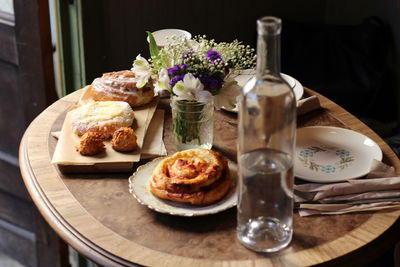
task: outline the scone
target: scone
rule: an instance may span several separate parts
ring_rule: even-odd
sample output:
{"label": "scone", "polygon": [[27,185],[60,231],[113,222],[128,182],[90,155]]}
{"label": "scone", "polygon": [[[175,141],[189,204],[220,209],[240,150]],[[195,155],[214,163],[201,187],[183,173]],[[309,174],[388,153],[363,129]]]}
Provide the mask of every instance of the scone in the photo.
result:
{"label": "scone", "polygon": [[137,80],[134,73],[129,70],[125,70],[116,72],[104,73],[102,77],[95,79],[89,88],[88,95],[96,101],[124,101],[128,103],[133,107],[140,106],[149,103],[153,99],[154,95],[154,87],[151,80],[144,86],[140,88],[136,87]]}
{"label": "scone", "polygon": [[135,133],[132,128],[128,127],[121,127],[113,133],[113,136],[111,142],[112,148],[117,151],[122,152],[127,152],[135,150],[138,147],[137,142],[137,137]]}
{"label": "scone", "polygon": [[160,198],[182,203],[189,203],[195,205],[205,205],[213,203],[223,198],[228,191],[231,185],[231,175],[228,166],[228,162],[221,153],[206,149],[199,148],[182,151],[164,159],[157,165],[152,174],[150,181],[150,191],[156,196]]}
{"label": "scone", "polygon": [[71,111],[71,123],[73,132],[80,136],[87,132],[98,132],[105,138],[111,137],[114,132],[121,127],[129,127],[132,125],[134,117],[134,112],[128,103],[121,101],[99,101],[97,102],[92,102],[81,106]]}
{"label": "scone", "polygon": [[76,148],[77,152],[84,156],[92,156],[100,153],[104,151],[105,149],[105,144],[104,146],[102,135],[97,132],[87,132],[81,137],[79,145]]}

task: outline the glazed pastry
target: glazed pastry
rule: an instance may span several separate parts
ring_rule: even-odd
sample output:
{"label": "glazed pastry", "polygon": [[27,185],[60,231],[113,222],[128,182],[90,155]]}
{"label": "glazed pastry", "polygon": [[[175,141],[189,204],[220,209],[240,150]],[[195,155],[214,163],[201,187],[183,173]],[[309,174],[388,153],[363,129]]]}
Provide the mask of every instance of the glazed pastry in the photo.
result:
{"label": "glazed pastry", "polygon": [[125,70],[116,72],[104,73],[101,78],[96,78],[93,82],[89,88],[88,94],[96,101],[124,101],[128,103],[133,107],[140,106],[149,103],[153,99],[154,95],[154,86],[152,85],[151,78],[145,86],[138,88],[136,85],[137,80],[134,73],[129,70]]}
{"label": "glazed pastry", "polygon": [[231,177],[227,161],[221,153],[206,149],[192,149],[178,152],[173,155],[162,160],[153,171],[150,181],[150,189],[152,193],[158,197],[172,201],[197,205],[204,205],[213,203],[221,199],[228,192],[231,185]]}
{"label": "glazed pastry", "polygon": [[137,138],[135,133],[132,128],[126,127],[122,127],[120,128],[114,132],[111,142],[112,148],[117,151],[123,152],[127,152],[135,150],[138,147],[137,142]]}
{"label": "glazed pastry", "polygon": [[96,132],[87,132],[81,137],[80,142],[76,149],[80,154],[86,156],[90,156],[98,154],[104,151],[105,147],[103,141],[102,135]]}
{"label": "glazed pastry", "polygon": [[132,125],[134,117],[134,112],[128,103],[120,101],[100,101],[98,102],[92,102],[81,106],[71,111],[71,121],[73,132],[80,136],[87,132],[93,131],[102,134],[105,139],[111,137],[114,132],[121,127],[129,127]]}

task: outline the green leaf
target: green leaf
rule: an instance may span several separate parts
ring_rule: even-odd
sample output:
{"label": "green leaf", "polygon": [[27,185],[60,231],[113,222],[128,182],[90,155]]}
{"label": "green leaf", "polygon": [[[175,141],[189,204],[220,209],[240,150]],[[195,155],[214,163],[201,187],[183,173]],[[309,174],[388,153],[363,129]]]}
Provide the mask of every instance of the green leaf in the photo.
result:
{"label": "green leaf", "polygon": [[139,66],[144,67],[145,65],[145,63],[141,60],[134,60],[134,63]]}
{"label": "green leaf", "polygon": [[155,41],[154,37],[151,32],[147,31],[145,32],[147,33],[149,40],[149,46],[150,56],[153,57],[157,57],[158,55],[159,50]]}

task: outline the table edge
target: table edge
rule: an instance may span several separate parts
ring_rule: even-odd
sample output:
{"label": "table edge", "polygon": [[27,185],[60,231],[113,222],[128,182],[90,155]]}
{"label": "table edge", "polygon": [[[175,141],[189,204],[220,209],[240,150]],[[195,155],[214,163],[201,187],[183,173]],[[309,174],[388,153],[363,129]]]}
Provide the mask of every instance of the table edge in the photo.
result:
{"label": "table edge", "polygon": [[[41,213],[55,231],[65,240],[81,253],[91,259],[102,264],[109,265],[109,264],[134,265],[128,261],[107,251],[94,243],[81,233],[74,229],[62,215],[58,213],[57,208],[53,206],[38,182],[34,177],[34,173],[31,165],[27,166],[26,163],[29,163],[29,156],[27,152],[28,144],[28,137],[32,128],[36,120],[31,123],[31,125],[26,131],[22,139],[20,147],[20,163],[22,176],[29,193]],[[394,153],[381,138],[364,124],[352,115],[338,105],[332,102],[326,98],[311,90],[305,88],[307,91],[317,95],[322,98],[322,106],[329,109],[330,104],[336,105],[344,114],[349,115],[362,124],[370,131],[367,135],[376,141],[386,153]],[[388,217],[392,222],[382,232],[370,240],[367,244],[359,245],[351,251],[354,251],[371,242],[394,224],[397,220],[399,212],[388,212],[384,213],[384,217]],[[180,258],[179,262],[182,263],[188,261],[187,263],[193,263],[199,261],[203,263],[211,261],[199,259],[195,259],[171,255],[174,258]],[[247,262],[250,264],[253,262],[271,263],[270,259],[258,259],[250,261],[232,261],[230,263],[241,265]],[[308,250],[302,250],[291,255],[302,258],[299,254],[303,254]],[[398,158],[395,165],[397,170],[400,170]],[[322,249],[324,246],[341,239],[340,238],[327,244],[319,245]],[[383,216],[382,212],[372,216]],[[160,252],[160,257],[168,255]],[[336,257],[340,257],[348,252],[344,252]],[[212,261],[213,265],[218,265],[217,261]],[[80,91],[74,93],[76,98]],[[314,262],[313,264],[321,263],[323,259],[319,262]],[[43,112],[40,116],[50,108],[51,106]],[[288,257],[282,256],[283,260]],[[87,215],[91,216],[86,210]],[[71,228],[67,227],[66,225],[71,226]],[[220,261],[225,263],[228,261]],[[72,99],[74,97],[68,96]],[[66,100],[69,98],[62,98]]]}

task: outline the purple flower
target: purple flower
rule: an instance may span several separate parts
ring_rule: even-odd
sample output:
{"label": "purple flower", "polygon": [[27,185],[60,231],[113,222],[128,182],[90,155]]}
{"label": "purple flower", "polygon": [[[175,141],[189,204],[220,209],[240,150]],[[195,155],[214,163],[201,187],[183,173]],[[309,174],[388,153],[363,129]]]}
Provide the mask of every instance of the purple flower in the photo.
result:
{"label": "purple flower", "polygon": [[207,53],[207,56],[210,61],[214,63],[214,62],[218,60],[222,60],[221,54],[217,51],[213,50],[209,50],[205,53]]}
{"label": "purple flower", "polygon": [[179,74],[177,75],[170,80],[169,84],[172,86],[173,86],[179,81],[183,80],[185,74]]}
{"label": "purple flower", "polygon": [[171,76],[179,74],[185,73],[184,70],[189,66],[186,64],[182,64],[180,65],[176,65],[172,67],[167,70],[168,71],[168,75],[172,75]]}
{"label": "purple flower", "polygon": [[221,88],[223,84],[223,80],[221,77],[217,76],[212,76],[206,73],[204,74],[202,74],[199,79],[201,81],[205,88],[210,89],[217,89]]}

